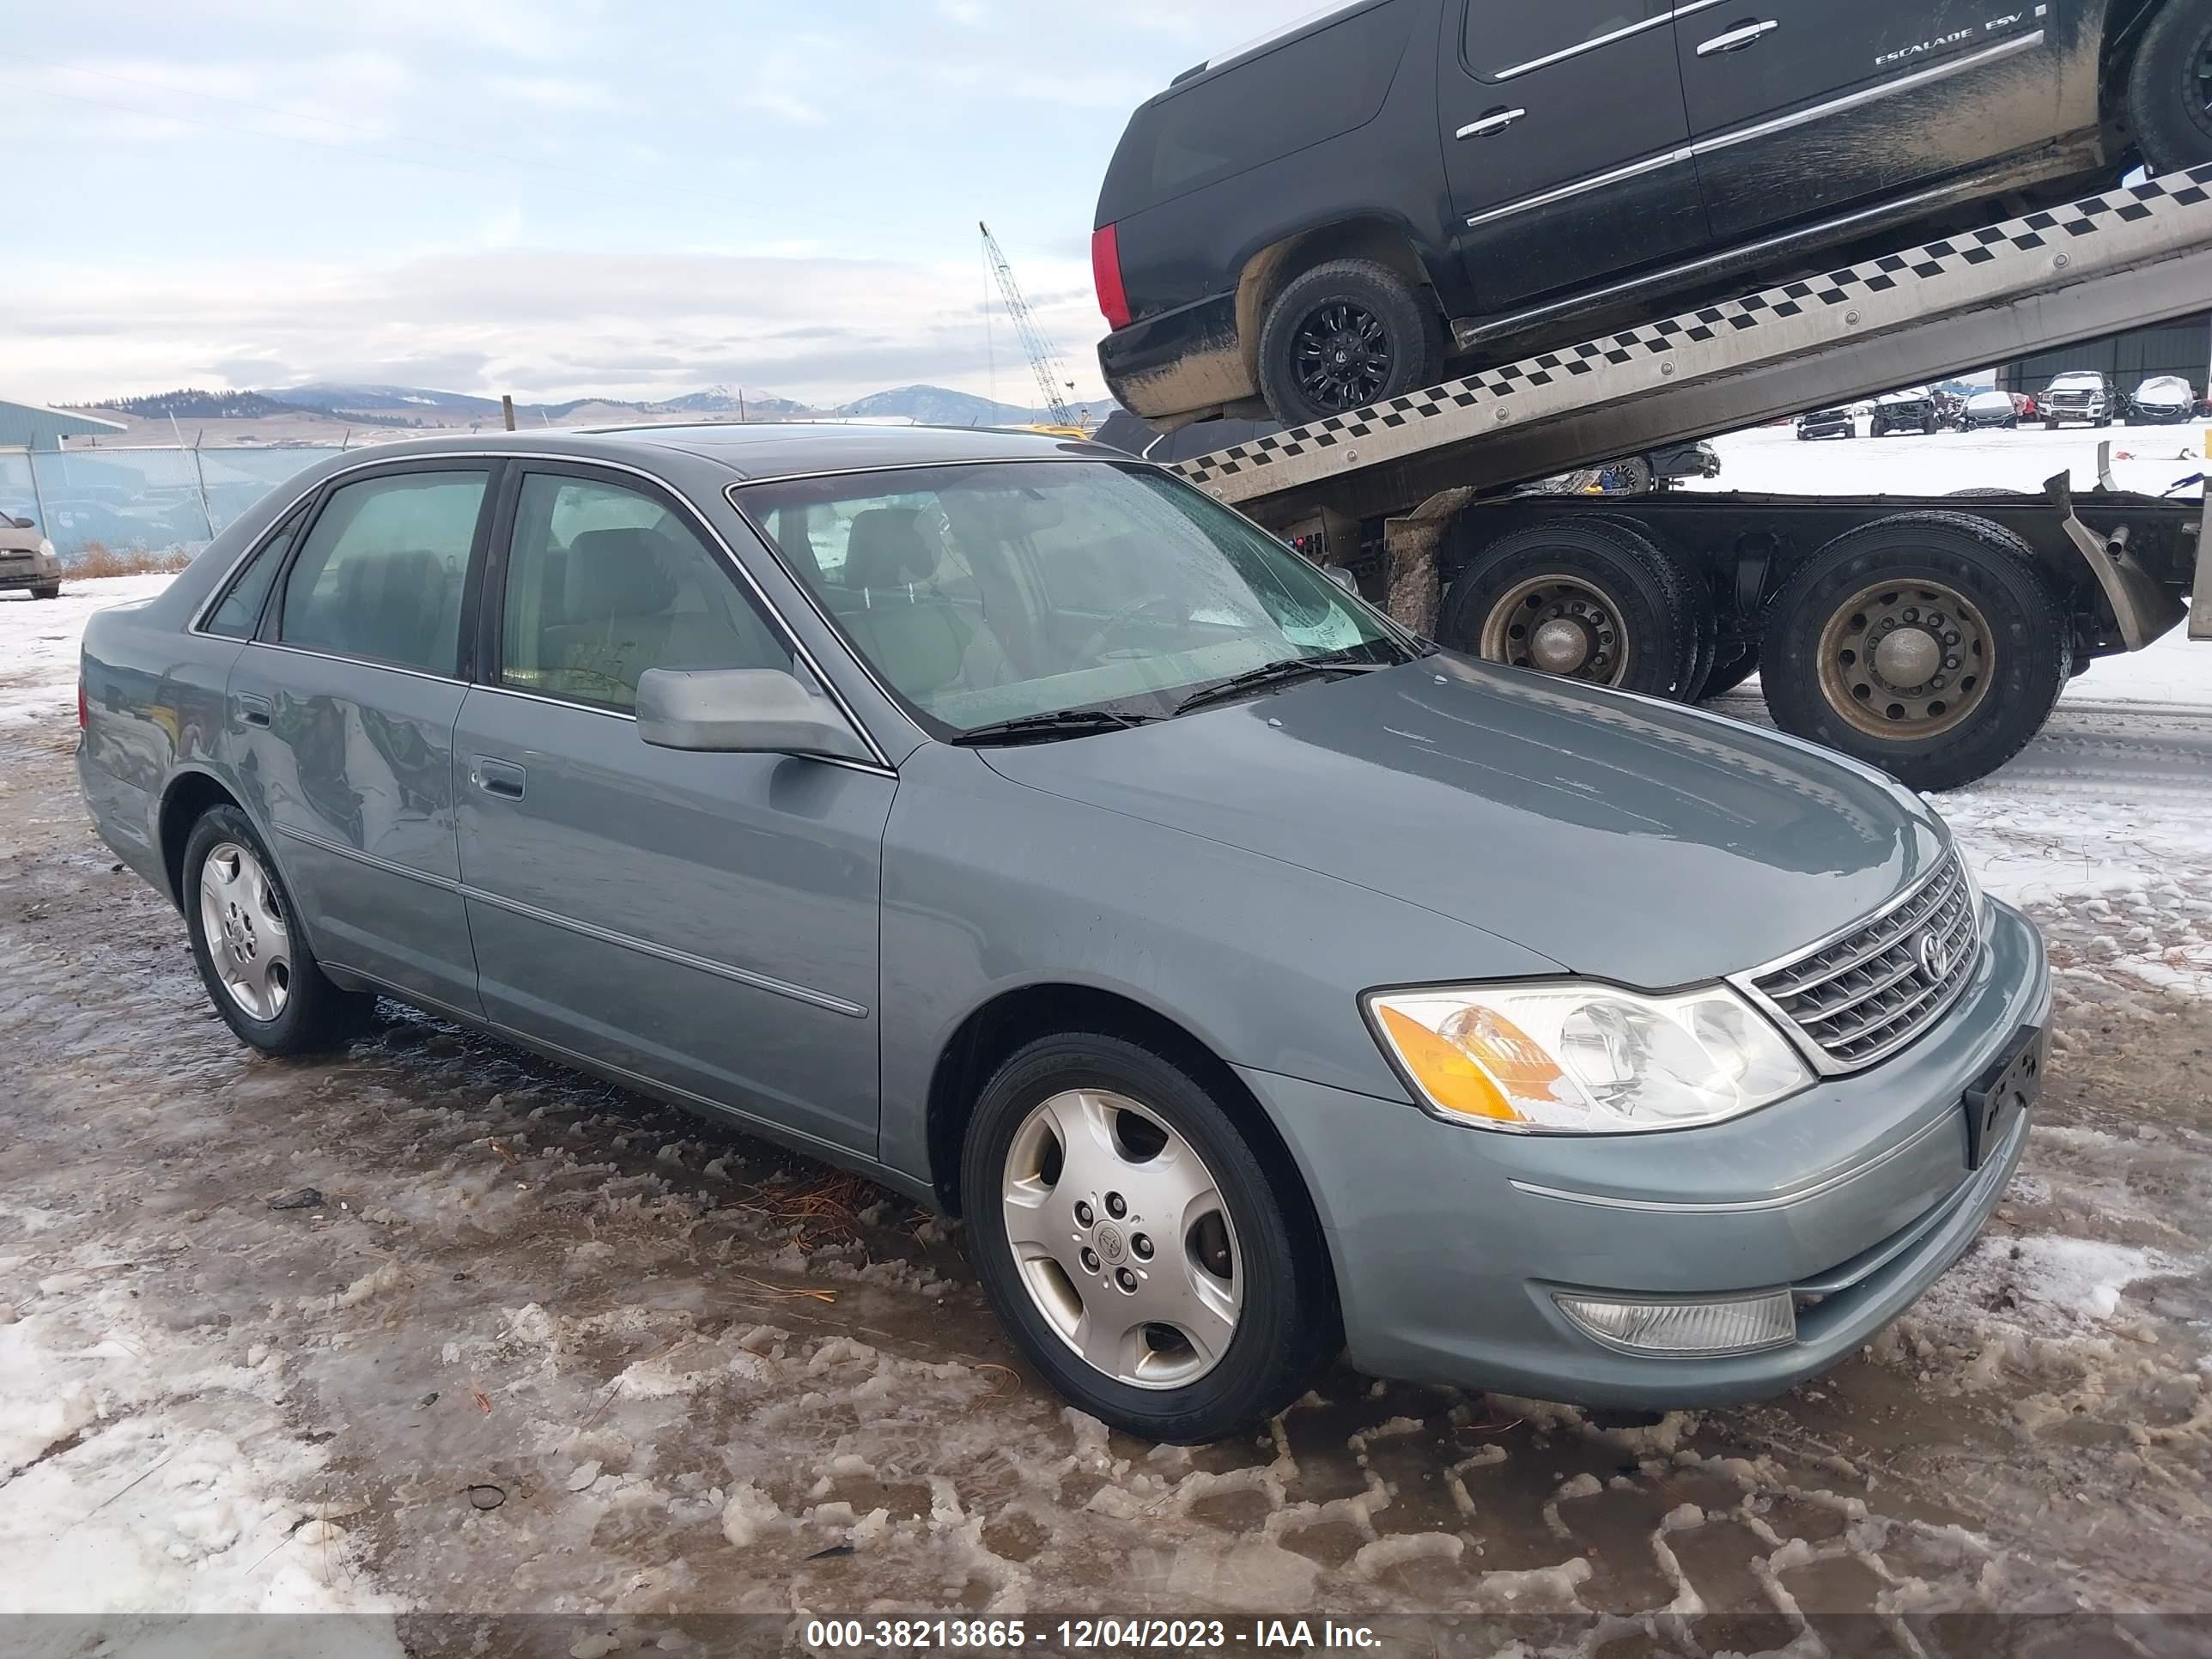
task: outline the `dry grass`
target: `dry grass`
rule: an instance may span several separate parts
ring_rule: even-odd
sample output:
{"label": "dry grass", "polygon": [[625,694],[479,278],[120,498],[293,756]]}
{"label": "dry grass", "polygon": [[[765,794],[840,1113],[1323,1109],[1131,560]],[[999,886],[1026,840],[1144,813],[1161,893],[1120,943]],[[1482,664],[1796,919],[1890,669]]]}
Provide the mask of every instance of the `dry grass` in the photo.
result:
{"label": "dry grass", "polygon": [[178,572],[186,568],[191,556],[179,550],[112,549],[99,542],[88,542],[64,567],[64,578],[86,579]]}

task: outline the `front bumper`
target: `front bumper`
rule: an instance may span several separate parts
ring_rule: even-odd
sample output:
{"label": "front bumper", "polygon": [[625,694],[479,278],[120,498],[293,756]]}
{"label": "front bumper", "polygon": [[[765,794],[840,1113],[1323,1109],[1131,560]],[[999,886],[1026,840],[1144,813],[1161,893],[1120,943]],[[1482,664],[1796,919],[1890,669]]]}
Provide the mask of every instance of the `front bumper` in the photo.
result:
{"label": "front bumper", "polygon": [[[1865,1073],[1831,1080],[1728,1125],[1636,1137],[1510,1136],[1442,1124],[1415,1108],[1261,1073],[1243,1073],[1283,1131],[1316,1200],[1333,1256],[1352,1360],[1370,1373],[1601,1406],[1662,1407],[1728,1403],[1772,1395],[1843,1359],[1910,1305],[1975,1238],[2025,1151],[2027,1117],[1971,1172],[1963,1095],[2024,1028],[2047,1024],[2051,998],[2046,959],[2033,926],[2010,907],[1989,904],[1976,979],[1946,1018],[1911,1048]],[[1799,1301],[1796,1341],[1753,1354],[1684,1358],[1626,1353],[1603,1346],[1568,1322],[1552,1298],[1558,1289],[1660,1298],[1723,1296],[1786,1285]]]}

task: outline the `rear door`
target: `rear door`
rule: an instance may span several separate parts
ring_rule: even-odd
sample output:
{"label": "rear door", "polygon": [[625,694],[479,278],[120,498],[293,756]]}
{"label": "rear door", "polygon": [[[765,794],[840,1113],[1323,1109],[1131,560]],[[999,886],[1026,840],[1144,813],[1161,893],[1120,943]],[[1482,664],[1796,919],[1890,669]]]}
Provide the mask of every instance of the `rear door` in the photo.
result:
{"label": "rear door", "polygon": [[249,811],[274,834],[273,848],[319,956],[427,1002],[476,1013],[475,962],[459,884],[454,819],[453,734],[465,690],[461,649],[475,568],[483,556],[495,463],[472,460],[399,464],[328,487],[315,506],[252,639],[229,674],[228,722]]}
{"label": "rear door", "polygon": [[650,668],[768,668],[810,673],[697,515],[660,488],[627,472],[517,460],[488,578],[480,677],[459,722],[460,863],[487,1016],[539,1042],[846,1149],[873,1155],[877,1142],[878,916],[882,838],[896,781],[888,769],[781,755],[677,752],[643,743],[632,714],[638,678]]}
{"label": "rear door", "polygon": [[1451,205],[1466,276],[1485,313],[1495,315],[1530,297],[1699,249],[1707,234],[1696,174],[1684,154],[1688,134],[1668,7],[1657,0],[1462,0],[1443,8],[1448,36],[1439,54],[1439,116]]}
{"label": "rear door", "polygon": [[2051,137],[2058,124],[2058,60],[2046,29],[2050,6],[2014,0],[1723,0],[1680,8],[1674,26],[1693,144],[1715,240],[1729,243],[1761,230],[1896,196]]}

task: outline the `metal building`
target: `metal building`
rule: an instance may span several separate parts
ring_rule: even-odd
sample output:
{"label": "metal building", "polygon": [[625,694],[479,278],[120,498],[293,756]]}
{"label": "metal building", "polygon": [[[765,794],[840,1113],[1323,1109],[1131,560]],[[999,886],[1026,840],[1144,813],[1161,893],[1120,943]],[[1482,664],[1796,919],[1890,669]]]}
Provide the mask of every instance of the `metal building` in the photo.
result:
{"label": "metal building", "polygon": [[14,449],[50,453],[62,449],[64,437],[96,436],[127,431],[124,423],[31,404],[0,400],[0,451]]}
{"label": "metal building", "polygon": [[2101,371],[2112,376],[2123,393],[2130,393],[2143,380],[2163,375],[2183,377],[2203,393],[2212,372],[2212,312],[2177,322],[2135,331],[2075,346],[2044,352],[2004,366],[1998,372],[1998,388],[2008,392],[2039,392],[2059,374],[2076,370]]}

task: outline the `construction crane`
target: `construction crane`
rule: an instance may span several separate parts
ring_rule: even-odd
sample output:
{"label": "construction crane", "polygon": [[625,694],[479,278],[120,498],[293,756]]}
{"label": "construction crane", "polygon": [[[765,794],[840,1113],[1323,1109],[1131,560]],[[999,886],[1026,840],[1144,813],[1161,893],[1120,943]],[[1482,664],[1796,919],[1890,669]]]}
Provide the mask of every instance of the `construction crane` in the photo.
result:
{"label": "construction crane", "polygon": [[1023,296],[1007,258],[986,223],[978,221],[986,257],[991,264],[1024,349],[1030,362],[1054,426],[1079,429],[1079,423],[1066,394],[1074,389],[1059,355],[1044,333]]}

